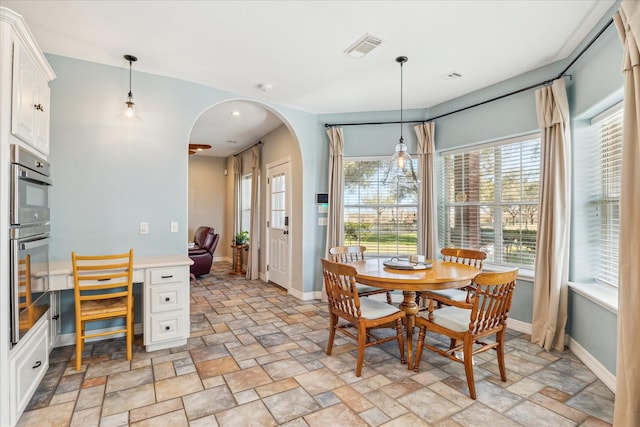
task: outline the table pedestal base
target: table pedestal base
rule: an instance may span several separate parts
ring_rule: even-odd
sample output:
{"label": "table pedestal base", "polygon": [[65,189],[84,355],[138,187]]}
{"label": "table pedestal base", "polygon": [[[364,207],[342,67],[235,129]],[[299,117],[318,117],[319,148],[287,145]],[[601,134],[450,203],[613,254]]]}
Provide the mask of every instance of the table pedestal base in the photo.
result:
{"label": "table pedestal base", "polygon": [[246,274],[246,271],[242,270],[242,249],[246,248],[247,247],[246,243],[245,245],[232,245],[230,246],[234,249],[235,255],[234,269],[230,272],[230,274],[235,275],[242,275]]}
{"label": "table pedestal base", "polygon": [[404,299],[399,308],[405,312],[406,316],[404,321],[406,334],[407,365],[409,370],[413,370],[414,365],[413,354],[413,332],[415,324],[415,317],[419,310],[419,308],[415,301],[416,297],[416,291],[403,291]]}

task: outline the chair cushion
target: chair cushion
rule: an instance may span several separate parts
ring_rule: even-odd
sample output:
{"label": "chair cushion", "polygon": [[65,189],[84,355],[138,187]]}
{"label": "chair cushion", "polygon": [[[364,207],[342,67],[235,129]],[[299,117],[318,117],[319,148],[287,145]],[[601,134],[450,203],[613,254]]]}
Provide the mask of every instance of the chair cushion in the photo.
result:
{"label": "chair cushion", "polygon": [[467,296],[467,292],[457,289],[445,289],[441,290],[437,290],[429,291],[430,292],[449,299],[456,301],[465,301]]}
{"label": "chair cushion", "polygon": [[90,316],[106,314],[114,314],[122,312],[126,313],[127,309],[127,298],[125,295],[124,297],[85,301],[81,302],[81,312],[82,316]]}
{"label": "chair cushion", "polygon": [[370,298],[359,298],[360,303],[360,307],[362,316],[369,319],[375,319],[391,315],[396,313],[400,311],[400,310],[392,305],[382,302],[374,300]]}
{"label": "chair cushion", "polygon": [[371,286],[358,283],[356,283],[356,286],[358,294],[366,293],[371,292],[379,292],[384,291],[383,289]]}
{"label": "chair cushion", "polygon": [[432,322],[451,330],[459,332],[463,332],[469,329],[471,310],[452,306],[448,306],[443,308],[435,310],[433,313],[433,318]]}

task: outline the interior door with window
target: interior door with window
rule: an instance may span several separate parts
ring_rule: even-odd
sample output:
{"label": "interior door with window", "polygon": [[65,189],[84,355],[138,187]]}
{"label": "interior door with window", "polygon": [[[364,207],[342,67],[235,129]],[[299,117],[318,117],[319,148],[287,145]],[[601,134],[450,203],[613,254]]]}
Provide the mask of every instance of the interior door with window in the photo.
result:
{"label": "interior door with window", "polygon": [[272,282],[288,290],[290,286],[291,268],[290,237],[290,210],[291,203],[290,164],[286,162],[268,168],[267,175],[268,197],[268,210],[267,239],[268,243],[267,264],[267,279]]}

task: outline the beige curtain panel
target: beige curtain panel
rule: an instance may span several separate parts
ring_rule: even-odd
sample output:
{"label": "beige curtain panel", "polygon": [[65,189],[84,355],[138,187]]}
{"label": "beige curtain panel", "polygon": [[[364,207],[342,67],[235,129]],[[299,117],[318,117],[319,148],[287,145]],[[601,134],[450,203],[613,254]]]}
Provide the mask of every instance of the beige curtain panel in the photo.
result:
{"label": "beige curtain panel", "polygon": [[541,142],[541,170],[540,201],[535,268],[533,312],[531,341],[548,350],[553,349],[564,350],[565,328],[567,317],[567,291],[569,256],[571,164],[569,109],[564,78],[554,80],[551,86],[542,87],[535,92],[537,115],[542,135]]}
{"label": "beige curtain panel", "polygon": [[624,46],[623,66],[624,90],[623,142],[622,157],[622,176],[620,202],[620,226],[618,312],[616,393],[614,412],[614,426],[640,426],[640,309],[640,222],[637,217],[640,210],[640,54],[639,46],[640,36],[640,2],[624,0],[619,11],[613,18]]}
{"label": "beige curtain panel", "polygon": [[328,197],[329,201],[328,206],[327,229],[325,254],[325,258],[329,258],[329,250],[331,247],[343,244],[343,209],[344,203],[343,199],[344,193],[343,161],[344,153],[344,141],[342,128],[331,127],[327,131],[330,145],[329,162],[328,189]]}
{"label": "beige curtain panel", "polygon": [[259,260],[260,238],[261,226],[260,228],[259,184],[260,179],[261,153],[262,145],[255,145],[252,150],[252,168],[251,199],[250,226],[249,235],[250,237],[249,252],[247,259],[247,265],[246,278],[250,280],[255,280],[259,279]]}
{"label": "beige curtain panel", "polygon": [[241,223],[241,211],[240,207],[241,197],[242,167],[242,160],[240,156],[236,156],[233,160],[234,160],[234,227],[233,231],[234,235],[240,231]]}
{"label": "beige curtain panel", "polygon": [[[331,247],[341,245],[343,241],[343,231],[344,179],[343,174],[344,140],[342,128],[330,127],[327,131],[330,146],[329,155],[328,188],[328,210],[325,258],[329,259],[329,251]],[[322,301],[327,301],[327,298],[323,282]]]}
{"label": "beige curtain panel", "polygon": [[418,140],[419,185],[418,210],[418,253],[424,255],[429,259],[435,259],[437,255],[437,206],[435,178],[435,122],[429,122],[414,127]]}

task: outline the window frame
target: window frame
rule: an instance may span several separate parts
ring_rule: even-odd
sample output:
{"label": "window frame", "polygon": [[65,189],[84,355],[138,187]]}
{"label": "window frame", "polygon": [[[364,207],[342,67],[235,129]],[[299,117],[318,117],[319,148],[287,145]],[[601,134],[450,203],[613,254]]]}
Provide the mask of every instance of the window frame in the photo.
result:
{"label": "window frame", "polygon": [[[503,242],[500,247],[502,255],[504,245],[503,238],[503,208],[509,205],[516,205],[521,206],[528,205],[537,206],[539,216],[541,172],[542,166],[541,150],[538,150],[540,155],[537,168],[538,178],[538,193],[536,201],[529,201],[521,197],[518,201],[505,201],[499,200],[501,175],[498,171],[493,171],[494,179],[493,201],[477,201],[471,202],[447,201],[444,162],[445,157],[471,153],[493,148],[530,141],[537,140],[541,149],[542,132],[537,131],[514,137],[497,139],[487,142],[474,144],[438,152],[436,160],[436,171],[438,215],[437,227],[438,231],[438,246],[441,248],[446,246],[446,232],[444,228],[449,221],[444,216],[449,215],[448,208],[459,206],[489,206],[493,212],[493,242]],[[507,263],[502,259],[487,260],[484,264],[484,271],[496,271],[507,268],[519,267],[519,276],[517,277],[532,281],[534,277],[536,251],[534,247],[534,257],[531,265],[526,265],[515,263]],[[475,238],[480,242],[482,238],[480,234]],[[474,249],[483,249],[480,245]],[[537,222],[536,225],[536,242],[537,240]]]}

